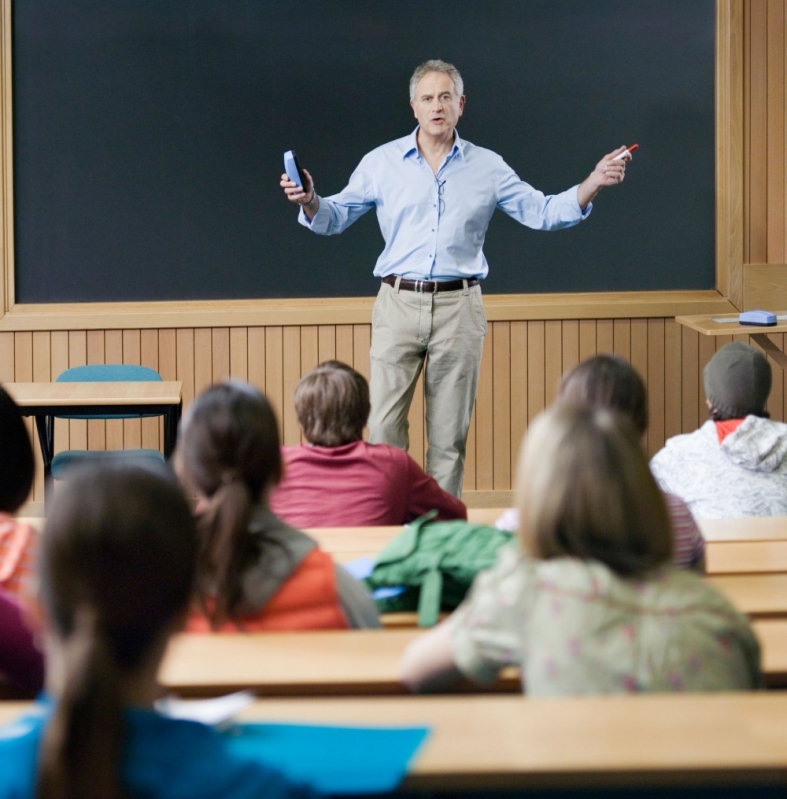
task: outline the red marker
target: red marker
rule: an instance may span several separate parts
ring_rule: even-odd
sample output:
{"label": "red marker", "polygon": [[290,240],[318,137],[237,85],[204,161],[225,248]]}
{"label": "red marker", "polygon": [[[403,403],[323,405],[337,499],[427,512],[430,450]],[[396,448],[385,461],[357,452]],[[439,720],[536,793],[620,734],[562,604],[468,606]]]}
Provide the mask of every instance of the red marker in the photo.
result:
{"label": "red marker", "polygon": [[638,149],[639,145],[636,143],[630,146],[620,154],[614,157],[611,161],[614,161],[622,159],[628,154],[630,155]]}

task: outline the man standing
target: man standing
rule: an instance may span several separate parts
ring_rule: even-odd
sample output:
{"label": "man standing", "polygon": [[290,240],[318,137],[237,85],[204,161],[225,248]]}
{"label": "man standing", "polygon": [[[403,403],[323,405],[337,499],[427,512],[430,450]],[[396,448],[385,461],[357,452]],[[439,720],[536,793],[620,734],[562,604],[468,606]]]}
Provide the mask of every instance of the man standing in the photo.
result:
{"label": "man standing", "polygon": [[467,434],[475,400],[486,322],[479,283],[489,271],[482,249],[487,228],[496,207],[533,229],[552,230],[573,226],[590,214],[592,201],[601,188],[622,182],[630,155],[614,160],[626,147],[605,155],[585,181],[562,193],[548,197],[521,180],[499,155],[461,139],[455,129],[464,109],[463,80],[455,66],[435,59],[418,66],[410,81],[410,103],[419,125],[411,135],[378,147],[363,158],[343,192],[324,199],[316,195],[313,178],[306,172],[303,190],[282,174],[281,184],[288,199],[300,206],[299,222],[322,236],[341,233],[363,214],[376,207],[385,246],[373,273],[383,280],[372,315],[370,442],[409,448],[407,416],[417,380],[426,360],[425,383],[427,442],[427,471],[450,493],[461,496]]}

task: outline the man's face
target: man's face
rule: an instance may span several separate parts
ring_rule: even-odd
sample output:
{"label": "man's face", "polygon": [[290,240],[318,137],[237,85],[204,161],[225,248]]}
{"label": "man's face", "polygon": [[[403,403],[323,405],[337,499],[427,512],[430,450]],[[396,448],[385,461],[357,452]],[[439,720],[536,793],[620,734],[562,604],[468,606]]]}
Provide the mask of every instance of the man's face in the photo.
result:
{"label": "man's face", "polygon": [[416,118],[421,128],[425,133],[437,137],[453,132],[463,112],[465,98],[457,94],[452,78],[448,74],[441,72],[428,72],[421,79],[416,86],[415,99],[410,101]]}

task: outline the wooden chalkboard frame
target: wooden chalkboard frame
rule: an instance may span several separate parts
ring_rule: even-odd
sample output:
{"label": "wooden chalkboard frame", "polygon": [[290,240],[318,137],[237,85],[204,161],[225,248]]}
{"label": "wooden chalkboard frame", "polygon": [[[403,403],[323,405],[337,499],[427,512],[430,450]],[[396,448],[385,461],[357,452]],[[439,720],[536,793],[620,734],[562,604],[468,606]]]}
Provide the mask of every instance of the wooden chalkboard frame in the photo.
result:
{"label": "wooden chalkboard frame", "polygon": [[[716,291],[682,291],[485,295],[485,306],[489,320],[613,318],[652,317],[732,311],[743,308],[744,285],[743,244],[743,0],[716,0]],[[216,301],[20,304],[15,303],[14,278],[12,7],[13,0],[0,1],[0,331],[67,330],[357,323],[369,323],[374,298],[352,298]]]}

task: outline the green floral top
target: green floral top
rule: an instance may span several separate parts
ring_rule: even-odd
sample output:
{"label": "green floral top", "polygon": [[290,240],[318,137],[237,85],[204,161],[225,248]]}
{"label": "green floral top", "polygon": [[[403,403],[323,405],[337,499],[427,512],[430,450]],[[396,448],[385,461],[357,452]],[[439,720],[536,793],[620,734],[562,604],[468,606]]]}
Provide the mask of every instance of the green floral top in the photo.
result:
{"label": "green floral top", "polygon": [[600,562],[565,557],[548,560],[534,560],[513,547],[504,548],[495,567],[478,575],[469,596],[450,618],[454,661],[462,673],[480,683],[491,683],[505,665],[520,665],[526,692],[530,695],[605,694],[650,691],[698,691],[751,689],[760,686],[760,648],[746,618],[734,609],[726,598],[694,574],[667,565],[643,579],[623,579]]}

